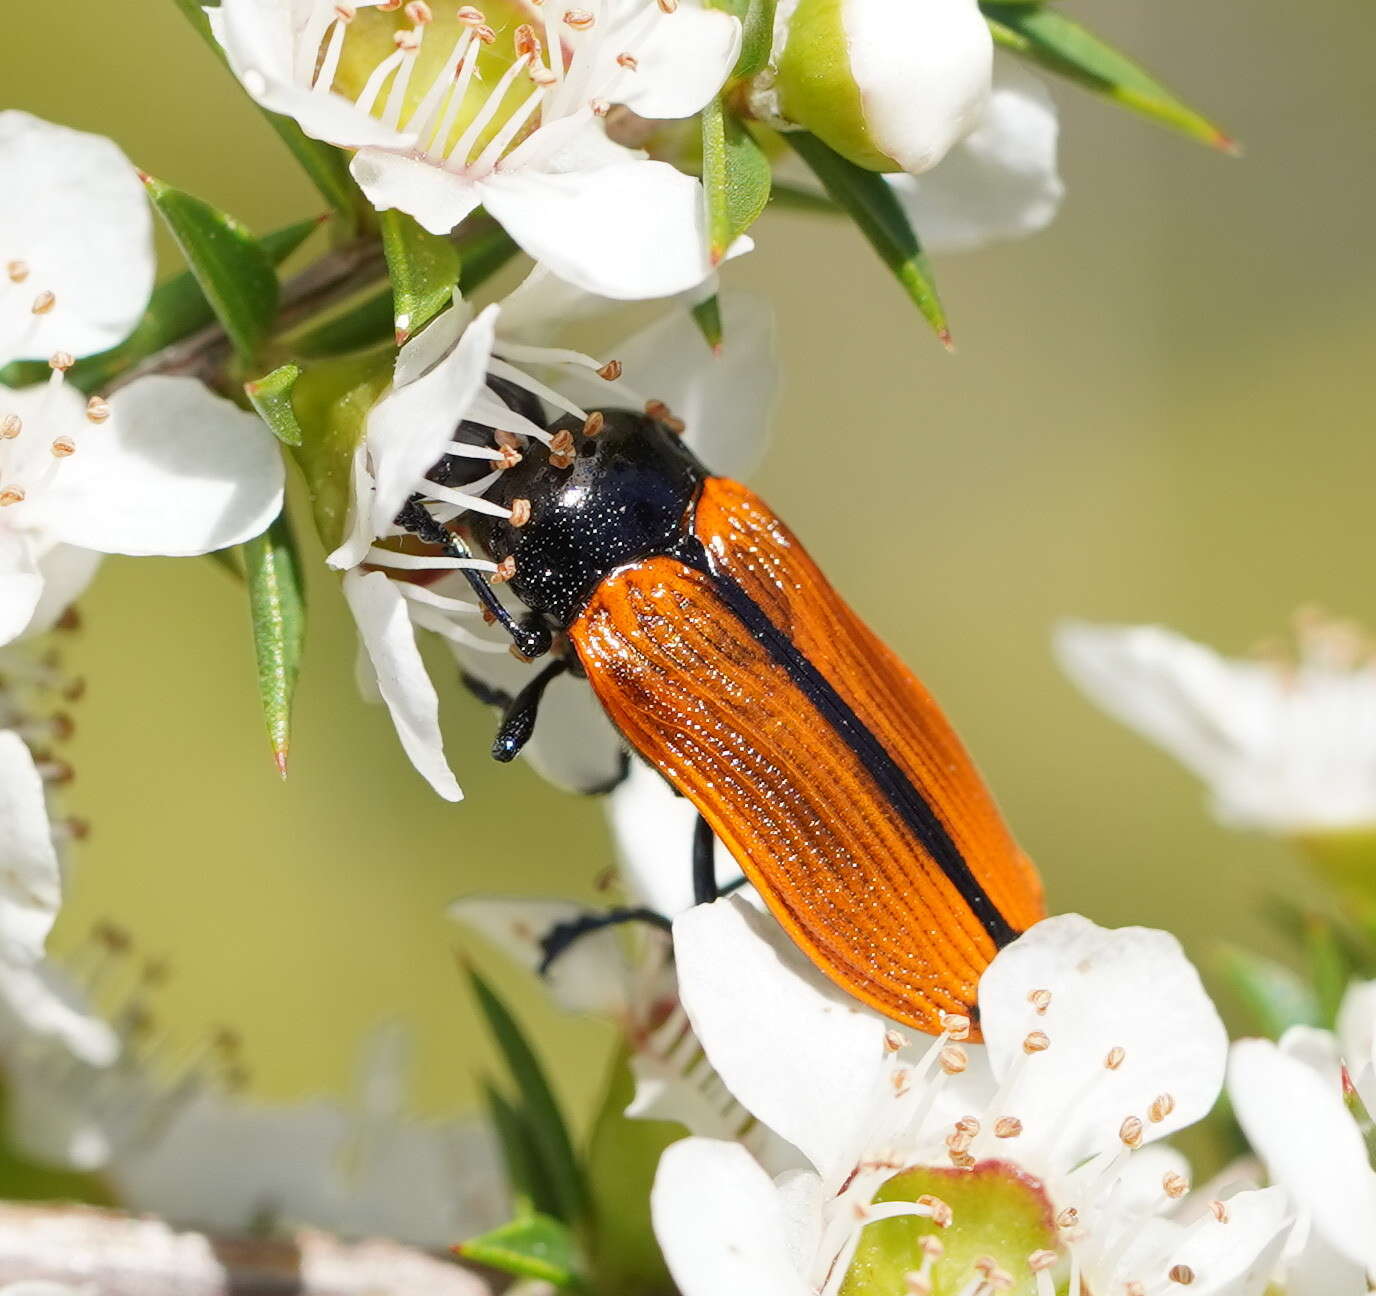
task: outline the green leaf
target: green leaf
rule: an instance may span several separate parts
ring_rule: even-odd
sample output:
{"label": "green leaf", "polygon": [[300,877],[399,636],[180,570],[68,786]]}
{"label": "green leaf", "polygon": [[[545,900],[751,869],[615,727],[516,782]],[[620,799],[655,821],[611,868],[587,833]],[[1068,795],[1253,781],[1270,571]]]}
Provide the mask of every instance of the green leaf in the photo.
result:
{"label": "green leaf", "polygon": [[294,447],[302,445],[302,432],[294,411],[292,395],[295,384],[302,372],[299,366],[289,363],[274,370],[262,378],[246,383],[243,388],[251,404],[277,438],[285,445]]}
{"label": "green leaf", "polygon": [[586,1163],[594,1220],[589,1248],[593,1286],[600,1292],[668,1292],[673,1290],[650,1219],[650,1193],[662,1151],[684,1136],[684,1128],[676,1123],[628,1118],[625,1113],[634,1095],[635,1086],[625,1045],[612,1058],[602,1100],[590,1134]]}
{"label": "green leaf", "polygon": [[742,22],[742,40],[740,53],[732,75],[737,78],[751,78],[764,69],[769,59],[773,43],[776,0],[749,0],[743,14],[738,14]]}
{"label": "green leaf", "polygon": [[518,1203],[543,1214],[553,1215],[560,1207],[552,1198],[551,1187],[540,1173],[539,1157],[532,1134],[522,1113],[485,1079],[482,1083],[483,1096],[491,1124],[500,1144],[508,1179]]}
{"label": "green leaf", "polygon": [[1314,994],[1293,970],[1275,961],[1244,949],[1230,946],[1220,951],[1217,960],[1220,971],[1244,1005],[1256,1027],[1270,1037],[1277,1038],[1293,1025],[1319,1026],[1321,1018],[1320,1007]]}
{"label": "green leaf", "polygon": [[1343,943],[1330,922],[1315,914],[1307,922],[1304,932],[1304,945],[1309,967],[1310,982],[1319,1007],[1319,1024],[1330,1028],[1335,1024],[1340,1006],[1350,981],[1353,968]]}
{"label": "green leaf", "polygon": [[773,169],[761,147],[719,97],[702,110],[702,178],[707,201],[710,260],[714,266],[723,259],[732,243],[758,219],[769,199]]}
{"label": "green leaf", "polygon": [[849,214],[949,350],[952,344],[945,312],[937,293],[931,271],[909,218],[889,185],[880,174],[868,171],[841,157],[815,136],[803,131],[787,131],[782,134],[820,181],[830,196]]}
{"label": "green leaf", "polygon": [[995,41],[1042,67],[1067,78],[1086,89],[1216,149],[1234,154],[1239,151],[1236,142],[1210,121],[1184,103],[1135,62],[1059,11],[1037,4],[1000,2],[981,4]]}
{"label": "green leaf", "polygon": [[570,1230],[558,1220],[539,1214],[530,1214],[457,1246],[454,1251],[464,1259],[524,1278],[547,1282],[564,1289],[582,1287],[583,1279],[579,1271],[576,1248]]}
{"label": "green leaf", "polygon": [[[214,322],[215,316],[194,275],[188,269],[168,279],[155,288],[143,315],[128,338],[109,350],[80,359],[67,374],[67,381],[87,395],[97,392],[140,361]],[[258,242],[274,265],[280,265],[322,224],[321,218],[309,218],[263,236]],[[17,362],[0,371],[0,383],[14,388],[45,380],[49,373],[47,362]]]}
{"label": "green leaf", "polygon": [[278,283],[271,258],[244,225],[204,201],[149,177],[144,181],[150,200],[169,228],[209,304],[242,359],[250,363],[275,318],[278,300]]}
{"label": "green leaf", "polygon": [[[358,232],[361,205],[359,192],[349,172],[347,158],[340,150],[306,135],[294,120],[259,108],[266,120],[294,155],[317,190],[339,216],[341,237],[349,237]],[[222,49],[212,35],[203,0],[174,0],[177,6],[224,66],[228,66]]]}
{"label": "green leaf", "polygon": [[456,245],[450,238],[429,233],[411,217],[398,210],[389,210],[380,215],[381,232],[394,296],[394,324],[397,346],[419,330],[450,303],[460,275],[460,256]]}
{"label": "green leaf", "polygon": [[691,312],[705,340],[714,353],[720,352],[724,337],[719,298],[715,294],[691,308]]}
{"label": "green leaf", "polygon": [[773,206],[788,210],[829,215],[841,214],[842,209],[831,198],[797,186],[781,183],[776,179],[772,185],[770,202]]}
{"label": "green leaf", "polygon": [[244,543],[242,547],[248,589],[258,675],[259,691],[275,761],[282,777],[286,778],[290,731],[291,706],[298,676],[305,629],[305,598],[301,564],[289,522],[284,511],[264,534]]}
{"label": "green leaf", "polygon": [[572,1225],[585,1217],[587,1205],[585,1186],[563,1115],[538,1059],[509,1010],[480,974],[470,968],[469,975],[472,987],[489,1029],[504,1057],[519,1098],[519,1106],[530,1130],[543,1175],[547,1178],[559,1206],[558,1217]]}

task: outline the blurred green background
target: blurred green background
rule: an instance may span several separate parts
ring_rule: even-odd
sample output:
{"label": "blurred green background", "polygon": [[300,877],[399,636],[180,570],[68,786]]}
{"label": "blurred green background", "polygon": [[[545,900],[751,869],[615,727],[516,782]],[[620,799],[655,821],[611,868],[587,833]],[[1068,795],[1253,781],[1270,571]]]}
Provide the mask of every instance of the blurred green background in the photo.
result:
{"label": "blurred green background", "polygon": [[[1052,667],[1047,634],[1058,616],[1161,621],[1234,651],[1281,630],[1296,604],[1312,601],[1376,622],[1371,576],[1373,281],[1371,9],[1352,0],[1316,0],[1299,15],[1289,0],[1117,0],[1077,7],[1243,140],[1248,156],[1232,162],[1059,86],[1068,201],[1058,224],[1036,240],[938,264],[960,352],[946,357],[852,231],[817,218],[772,213],[757,230],[759,251],[730,267],[728,283],[770,295],[778,306],[785,393],[773,449],[757,484],[863,613],[920,672],[955,719],[1048,882],[1052,903],[1112,924],[1147,923],[1174,929],[1200,959],[1221,939],[1273,944],[1257,905],[1270,888],[1303,896],[1310,884],[1284,846],[1216,829],[1187,775],[1086,705]],[[128,926],[142,950],[171,960],[163,1023],[189,1039],[223,1021],[242,1030],[256,1092],[273,1097],[346,1089],[361,1033],[387,1015],[411,1021],[421,1038],[416,1103],[436,1113],[471,1103],[473,1073],[489,1059],[453,961],[461,940],[442,915],[452,896],[489,889],[586,893],[609,859],[600,810],[485,757],[493,719],[446,682],[442,696],[451,758],[469,797],[458,807],[439,802],[404,762],[384,714],[360,703],[352,683],[353,636],[333,578],[317,572],[290,782],[277,782],[258,716],[244,599],[209,561],[114,560],[83,604],[85,627],[68,654],[91,687],[78,708],[71,807],[93,824],[55,945],[69,948],[102,916]],[[138,165],[267,229],[319,208],[285,151],[165,0],[77,0],[54,11],[10,2],[5,15],[6,103],[117,138]],[[584,1023],[557,1019],[522,978],[483,951],[479,956],[541,1028],[548,1058],[576,1108],[595,1083],[602,1035]]]}

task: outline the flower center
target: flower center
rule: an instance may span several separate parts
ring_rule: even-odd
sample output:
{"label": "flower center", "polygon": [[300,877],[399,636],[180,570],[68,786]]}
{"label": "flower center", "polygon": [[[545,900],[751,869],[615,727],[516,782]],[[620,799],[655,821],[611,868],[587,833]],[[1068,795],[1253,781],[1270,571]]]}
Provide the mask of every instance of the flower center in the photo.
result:
{"label": "flower center", "polygon": [[[1035,1296],[1048,1289],[1051,1268],[1058,1259],[1055,1221],[1051,1204],[1040,1182],[1008,1162],[989,1160],[968,1169],[917,1166],[894,1176],[881,1185],[870,1206],[859,1209],[873,1219],[863,1228],[839,1296],[992,1296],[996,1293]],[[916,1210],[899,1213],[894,1208],[910,1202]]]}
{"label": "flower center", "polygon": [[610,22],[601,12],[602,0],[585,0],[585,5],[556,0],[524,6],[513,0],[495,0],[481,7],[440,8],[422,0],[367,0],[361,4],[322,4],[303,33],[297,74],[319,92],[332,89],[413,141],[412,153],[434,164],[484,175],[544,124],[586,108],[595,116],[605,116],[618,84],[634,74],[638,63],[632,48],[663,14],[653,3],[629,22]]}
{"label": "flower center", "polygon": [[[32,499],[51,484],[63,463],[77,452],[79,427],[58,408],[66,374],[75,362],[69,353],[59,351],[50,356],[50,378],[39,393],[25,392],[22,398],[24,412],[0,404],[0,509],[10,509]],[[87,402],[85,413],[86,424],[97,426],[105,423],[110,415],[109,405],[102,397],[94,396]],[[4,398],[5,392],[0,388],[0,403]],[[8,392],[11,402],[17,394]]]}

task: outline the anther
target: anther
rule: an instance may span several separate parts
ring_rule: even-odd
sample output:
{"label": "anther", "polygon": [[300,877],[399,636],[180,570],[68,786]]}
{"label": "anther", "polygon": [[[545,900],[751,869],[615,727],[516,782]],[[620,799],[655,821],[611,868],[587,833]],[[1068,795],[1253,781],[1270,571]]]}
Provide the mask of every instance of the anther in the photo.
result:
{"label": "anther", "polygon": [[616,61],[623,69],[634,71],[638,69],[638,61],[634,55],[628,52],[623,52],[617,55]]}
{"label": "anther", "polygon": [[945,1142],[950,1152],[957,1154],[962,1154],[968,1151],[973,1141],[972,1136],[959,1130],[947,1136]]}
{"label": "anther", "polygon": [[658,0],[658,6],[663,13],[668,14],[674,13],[678,7],[678,0]]}
{"label": "anther", "polygon": [[905,1067],[894,1070],[890,1076],[890,1082],[896,1096],[901,1096],[910,1090],[912,1073],[910,1068]]}
{"label": "anther", "polygon": [[52,455],[56,458],[64,458],[69,457],[75,453],[76,449],[75,441],[69,436],[63,435],[54,439],[50,447]]}
{"label": "anther", "polygon": [[979,1134],[981,1127],[979,1120],[972,1116],[966,1115],[956,1122],[955,1127],[957,1131],[967,1134],[972,1138]]}
{"label": "anther", "polygon": [[56,303],[55,295],[50,291],[45,290],[37,295],[32,304],[31,311],[34,315],[45,315],[52,311]]}
{"label": "anther", "polygon": [[411,0],[405,6],[405,17],[416,26],[424,25],[433,21],[433,13],[429,4],[424,0]]}
{"label": "anther", "polygon": [[1162,1123],[1175,1109],[1175,1100],[1171,1094],[1166,1093],[1159,1096],[1153,1100],[1148,1109],[1149,1120],[1153,1123]]}
{"label": "anther", "polygon": [[1027,997],[1029,1002],[1034,1008],[1038,1015],[1044,1015],[1052,1002],[1052,992],[1048,989],[1041,988],[1030,991]]}
{"label": "anther", "polygon": [[64,351],[58,351],[53,353],[49,359],[49,367],[55,371],[65,373],[72,368],[75,363],[75,359],[72,354]]}
{"label": "anther", "polygon": [[457,11],[456,16],[459,22],[465,26],[472,28],[485,26],[487,22],[485,14],[478,8],[468,5],[463,5]]}
{"label": "anther", "polygon": [[595,23],[595,14],[585,9],[569,9],[563,13],[563,23],[576,31],[585,31],[591,29]]}
{"label": "anther", "polygon": [[100,396],[91,396],[86,405],[85,415],[88,421],[97,425],[105,423],[110,415],[110,407],[108,402]]}
{"label": "anther", "polygon": [[1124,1288],[1125,1296],[1146,1296],[1146,1289],[1144,1285],[1137,1281],[1129,1281]]}
{"label": "anther", "polygon": [[0,419],[0,439],[14,439],[21,433],[23,425],[22,420],[18,414],[10,413]]}
{"label": "anther", "polygon": [[622,363],[614,358],[595,371],[597,375],[605,381],[616,381],[622,376],[623,368]]}
{"label": "anther", "polygon": [[497,564],[497,570],[489,576],[489,583],[496,585],[510,581],[516,575],[516,562],[514,556],[508,555]]}
{"label": "anther", "polygon": [[1119,1046],[1115,1046],[1108,1053],[1105,1058],[1104,1063],[1105,1068],[1112,1071],[1118,1070],[1122,1065],[1125,1060],[1126,1054],[1124,1049]]}
{"label": "anther", "polygon": [[527,74],[530,81],[539,86],[549,86],[558,82],[558,76],[541,62],[534,62],[530,67]]}
{"label": "anther", "polygon": [[574,461],[575,453],[575,445],[572,434],[568,429],[562,429],[551,438],[549,445],[549,461],[552,466],[563,469],[571,466]]}
{"label": "anther", "polygon": [[933,1289],[932,1280],[918,1271],[908,1271],[904,1276],[904,1285],[906,1296],[931,1296]]}
{"label": "anther", "polygon": [[923,1195],[918,1197],[916,1204],[929,1210],[931,1219],[937,1227],[946,1228],[950,1226],[954,1218],[953,1210],[943,1199],[930,1195]]}
{"label": "anther", "polygon": [[994,1125],[995,1136],[1001,1139],[1007,1139],[1019,1137],[1023,1131],[1023,1125],[1020,1119],[1013,1117],[1002,1117]]}
{"label": "anther", "polygon": [[406,53],[414,53],[419,49],[421,41],[414,29],[401,29],[394,33],[394,46]]}
{"label": "anther", "polygon": [[1029,1055],[1045,1051],[1050,1047],[1051,1041],[1045,1033],[1040,1031],[1032,1031],[1024,1038],[1023,1045],[1024,1052]]}
{"label": "anther", "polygon": [[1069,1229],[1078,1225],[1080,1219],[1078,1210],[1073,1207],[1066,1207],[1056,1215],[1056,1225],[1062,1229]]}
{"label": "anther", "polygon": [[950,1151],[948,1157],[952,1166],[958,1169],[972,1169],[976,1163],[976,1158],[968,1152],[960,1152]]}
{"label": "anther", "polygon": [[124,954],[131,948],[132,939],[126,930],[107,920],[100,920],[93,925],[90,938],[111,954]]}
{"label": "anther", "polygon": [[906,1045],[907,1041],[900,1033],[892,1028],[887,1028],[884,1035],[884,1048],[887,1053],[897,1053]]}
{"label": "anther", "polygon": [[1221,1200],[1214,1200],[1209,1203],[1209,1208],[1216,1221],[1222,1224],[1228,1223],[1230,1219],[1230,1212],[1227,1204]]}
{"label": "anther", "polygon": [[495,44],[497,37],[496,31],[490,26],[486,25],[482,25],[474,29],[474,35],[480,42],[487,45],[491,45]]}
{"label": "anther", "polygon": [[541,51],[541,43],[533,27],[528,24],[522,24],[516,28],[513,37],[513,44],[515,53],[518,58],[528,55],[538,57]]}
{"label": "anther", "polygon": [[971,1031],[970,1017],[962,1014],[944,1013],[941,1017],[940,1022],[943,1032],[949,1035],[953,1041],[961,1042],[968,1039]]}
{"label": "anther", "polygon": [[1027,1258],[1028,1267],[1034,1274],[1048,1269],[1056,1264],[1058,1257],[1055,1251],[1047,1249],[1039,1249],[1029,1254]]}
{"label": "anther", "polygon": [[583,434],[589,438],[596,437],[603,429],[605,425],[605,417],[601,411],[593,411],[586,420],[583,427]]}
{"label": "anther", "polygon": [[10,283],[23,283],[29,276],[29,263],[25,261],[11,261],[5,268],[5,272],[10,278]]}
{"label": "anther", "polygon": [[523,456],[513,448],[507,447],[500,447],[501,459],[494,461],[494,468],[499,471],[504,471],[514,467],[522,461]]}
{"label": "anther", "polygon": [[1170,1171],[1163,1176],[1162,1187],[1167,1197],[1173,1200],[1178,1200],[1182,1198],[1188,1193],[1190,1186],[1189,1180],[1178,1172]]}
{"label": "anther", "polygon": [[529,522],[531,514],[531,504],[529,499],[523,498],[518,498],[511,501],[509,523],[514,527],[522,527]]}
{"label": "anther", "polygon": [[939,1055],[939,1059],[942,1070],[948,1075],[955,1075],[964,1072],[968,1065],[968,1056],[964,1049],[953,1044],[942,1049]]}
{"label": "anther", "polygon": [[25,498],[25,492],[22,487],[14,486],[8,486],[0,490],[0,507],[7,507],[22,502]]}
{"label": "anther", "polygon": [[589,106],[594,116],[601,118],[605,118],[610,113],[611,105],[606,99],[594,99],[589,101]]}
{"label": "anther", "polygon": [[918,1244],[923,1254],[934,1262],[939,1260],[945,1255],[945,1245],[933,1234],[924,1234]]}
{"label": "anther", "polygon": [[1173,1282],[1180,1285],[1189,1285],[1194,1282],[1195,1276],[1193,1269],[1189,1265],[1179,1264],[1172,1267],[1168,1273],[1168,1278]]}
{"label": "anther", "polygon": [[1141,1146],[1143,1141],[1143,1122],[1137,1116],[1129,1116],[1120,1124],[1119,1137],[1123,1144],[1132,1150]]}
{"label": "anther", "polygon": [[402,0],[382,0],[376,7],[379,12],[390,12],[395,11],[401,7]]}
{"label": "anther", "polygon": [[356,10],[352,6],[344,4],[336,4],[334,10],[337,19],[346,24],[352,22],[356,15]]}

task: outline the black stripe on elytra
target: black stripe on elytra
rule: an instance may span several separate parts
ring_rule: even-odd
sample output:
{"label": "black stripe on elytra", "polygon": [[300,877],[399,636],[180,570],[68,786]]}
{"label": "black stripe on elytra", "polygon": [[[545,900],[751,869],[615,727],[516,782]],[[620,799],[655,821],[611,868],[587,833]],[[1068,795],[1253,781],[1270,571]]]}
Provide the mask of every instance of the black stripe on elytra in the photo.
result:
{"label": "black stripe on elytra", "polygon": [[672,556],[709,576],[717,594],[746,629],[788,674],[878,785],[882,793],[955,888],[997,946],[1002,947],[1018,936],[980,885],[960,851],[922,793],[912,783],[881,742],[805,655],[771,622],[756,602],[730,577],[716,570],[702,545],[693,537],[685,537]]}

